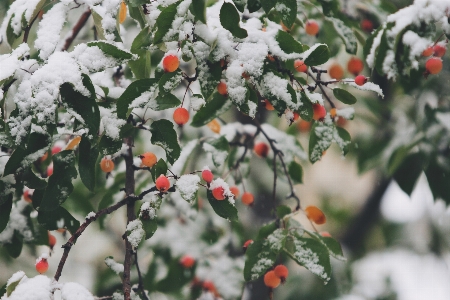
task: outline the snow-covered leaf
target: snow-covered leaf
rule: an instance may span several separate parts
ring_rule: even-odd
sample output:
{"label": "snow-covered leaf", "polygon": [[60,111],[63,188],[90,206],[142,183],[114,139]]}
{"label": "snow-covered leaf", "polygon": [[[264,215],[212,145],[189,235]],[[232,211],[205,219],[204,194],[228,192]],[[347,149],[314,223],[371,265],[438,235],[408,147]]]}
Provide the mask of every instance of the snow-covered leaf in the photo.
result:
{"label": "snow-covered leaf", "polygon": [[280,30],[279,30],[275,38],[278,43],[281,50],[285,52],[286,54],[297,53],[301,53],[305,51],[304,47],[301,43],[296,40],[288,33],[284,31]]}
{"label": "snow-covered leaf", "polygon": [[287,28],[291,28],[297,16],[297,4],[296,0],[278,0],[275,6],[275,9],[279,14],[283,23]]}
{"label": "snow-covered leaf", "polygon": [[[130,113],[129,108],[133,101],[141,96],[145,92],[151,91],[158,82],[158,80],[153,78],[145,78],[147,79],[142,79],[132,82],[122,94],[117,101],[117,116],[122,119],[126,119]],[[147,102],[150,100],[149,98]]]}
{"label": "snow-covered leaf", "polygon": [[212,140],[208,140],[210,141],[204,143],[203,148],[205,151],[211,153],[213,162],[216,167],[219,167],[223,165],[228,155],[229,149],[229,144],[225,136],[221,136],[220,138]]}
{"label": "snow-covered leaf", "polygon": [[333,26],[336,32],[342,40],[344,42],[347,53],[352,54],[356,54],[357,48],[357,41],[355,36],[352,30],[348,27],[345,24],[342,20],[336,18],[330,17],[326,17],[325,19],[330,22]]}
{"label": "snow-covered leaf", "polygon": [[47,230],[56,230],[62,228],[67,228],[72,235],[73,235],[80,225],[80,222],[75,219],[67,210],[60,206],[55,210],[49,211],[39,210],[38,216],[38,220],[39,224],[43,225]]}
{"label": "snow-covered leaf", "polygon": [[309,49],[305,51],[302,55],[304,62],[307,66],[314,66],[323,64],[329,60],[330,56],[330,52],[327,45],[325,44],[315,44]]}
{"label": "snow-covered leaf", "polygon": [[150,130],[152,134],[151,139],[152,144],[157,145],[163,148],[166,152],[167,159],[171,165],[177,160],[180,155],[180,151],[181,151],[176,131],[174,129],[172,122],[165,119],[160,120],[156,121],[151,124]]}
{"label": "snow-covered leaf", "polygon": [[178,1],[178,2],[172,4],[162,9],[162,10],[156,21],[157,30],[154,36],[153,44],[158,44],[162,42],[164,37],[172,26],[172,24],[174,20],[177,13],[177,7],[180,3],[182,1]]}
{"label": "snow-covered leaf", "polygon": [[223,96],[218,93],[215,93],[212,99],[199,109],[196,114],[195,114],[191,123],[191,126],[196,127],[200,127],[210,122],[216,118],[229,109],[232,104],[232,102],[228,100]]}
{"label": "snow-covered leaf", "polygon": [[197,196],[197,192],[199,187],[200,178],[198,175],[192,174],[185,174],[187,175],[183,175],[177,180],[176,185],[178,191],[179,191],[182,198],[191,204],[194,202]]}
{"label": "snow-covered leaf", "polygon": [[207,198],[210,204],[217,215],[223,218],[227,219],[231,221],[237,221],[238,219],[238,212],[235,206],[229,201],[227,199],[223,200],[216,200],[213,196],[211,190],[207,190]]}
{"label": "snow-covered leaf", "polygon": [[83,135],[81,141],[79,145],[79,154],[78,165],[80,176],[80,178],[83,183],[90,191],[94,192],[96,179],[95,178],[96,163],[99,153],[97,146],[91,147],[91,143],[87,137]]}
{"label": "snow-covered leaf", "polygon": [[239,13],[234,5],[230,3],[226,2],[224,2],[221,8],[220,13],[220,21],[223,27],[232,33],[234,37],[240,38],[242,39],[247,37],[248,35],[246,30],[240,27],[239,22],[240,22],[240,18]]}

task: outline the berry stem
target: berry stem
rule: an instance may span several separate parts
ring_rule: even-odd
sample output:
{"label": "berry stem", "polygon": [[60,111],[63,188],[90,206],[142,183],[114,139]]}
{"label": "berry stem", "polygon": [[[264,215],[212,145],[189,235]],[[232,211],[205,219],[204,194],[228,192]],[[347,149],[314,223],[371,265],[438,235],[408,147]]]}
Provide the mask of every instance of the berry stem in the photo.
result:
{"label": "berry stem", "polygon": [[308,72],[308,73],[315,82],[316,84],[316,86],[318,86],[322,92],[322,93],[329,103],[332,108],[336,108],[335,104],[334,104],[326,93],[322,85],[322,83],[320,79],[320,74],[323,73],[322,71],[313,67],[310,68],[314,71],[313,72],[317,73],[317,78],[315,78],[311,72]]}

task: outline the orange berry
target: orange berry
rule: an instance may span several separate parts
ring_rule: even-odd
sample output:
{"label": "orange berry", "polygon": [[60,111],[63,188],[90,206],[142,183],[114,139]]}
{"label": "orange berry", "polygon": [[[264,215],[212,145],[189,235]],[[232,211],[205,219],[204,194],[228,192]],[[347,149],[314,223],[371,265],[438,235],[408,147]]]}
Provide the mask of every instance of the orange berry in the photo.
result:
{"label": "orange berry", "polygon": [[45,153],[40,159],[41,162],[45,162],[43,161],[47,160],[48,156],[48,152],[45,152]]}
{"label": "orange berry", "polygon": [[173,118],[174,122],[180,126],[181,126],[187,123],[189,119],[189,113],[187,109],[181,107],[176,109],[173,114]]}
{"label": "orange berry", "polygon": [[125,2],[122,1],[120,5],[119,12],[119,23],[121,24],[125,21],[127,14],[127,7],[125,3]]}
{"label": "orange berry", "polygon": [[422,56],[427,57],[432,55],[434,51],[432,46],[431,46],[427,48],[422,52]]}
{"label": "orange berry", "polygon": [[266,286],[270,288],[274,288],[278,287],[281,282],[281,279],[277,276],[276,275],[274,271],[273,270],[268,272],[264,275],[264,282]]}
{"label": "orange berry", "polygon": [[215,133],[219,134],[221,129],[220,123],[215,119],[213,120],[206,125]]}
{"label": "orange berry", "polygon": [[157,158],[155,154],[151,152],[147,152],[139,156],[140,160],[141,159],[143,165],[150,168],[154,166],[157,162]]}
{"label": "orange berry", "polygon": [[295,60],[294,65],[295,70],[299,72],[303,72],[306,73],[308,68],[308,67],[304,62],[303,60]]}
{"label": "orange berry", "polygon": [[41,274],[45,273],[48,269],[49,266],[48,263],[47,259],[43,258],[41,258],[36,264],[35,266],[38,273],[39,272]]}
{"label": "orange berry", "polygon": [[239,197],[240,192],[238,187],[234,186],[229,188],[231,189],[230,190],[232,194],[233,194],[235,198]]}
{"label": "orange berry", "polygon": [[266,99],[264,101],[266,110],[271,111],[275,110],[274,106]]}
{"label": "orange berry", "polygon": [[260,142],[254,145],[254,152],[259,156],[264,158],[267,157],[269,150],[269,146],[263,142]]}
{"label": "orange berry", "polygon": [[310,20],[305,23],[305,30],[308,35],[316,36],[318,34],[319,30],[319,26],[317,22],[313,20]]}
{"label": "orange berry", "polygon": [[366,19],[362,20],[360,25],[362,30],[369,33],[373,30],[373,25],[372,21],[368,20],[369,19]]}
{"label": "orange berry", "polygon": [[332,108],[330,111],[330,115],[333,120],[336,116],[337,112],[336,108]]}
{"label": "orange berry", "polygon": [[318,207],[314,206],[309,206],[305,208],[305,213],[308,219],[315,223],[319,225],[326,223],[326,218],[324,214]]}
{"label": "orange berry", "polygon": [[249,239],[251,240],[247,240],[243,245],[243,249],[246,250],[251,243],[253,243],[253,240]]}
{"label": "orange berry", "polygon": [[205,280],[203,283],[203,289],[204,289],[212,293],[217,297],[219,297],[219,294],[213,282],[208,280]]}
{"label": "orange berry", "polygon": [[434,56],[440,57],[444,56],[446,52],[446,48],[441,45],[438,44],[433,47]]}
{"label": "orange berry", "polygon": [[347,120],[346,119],[340,116],[339,116],[336,122],[337,125],[341,127],[345,126],[347,122]]}
{"label": "orange berry", "polygon": [[324,106],[320,104],[316,103],[317,104],[313,104],[313,119],[317,121],[322,120],[326,115],[326,110]]}
{"label": "orange berry", "polygon": [[340,64],[336,63],[335,63],[331,65],[328,71],[330,77],[337,80],[341,80],[344,76],[344,70]]}
{"label": "orange berry", "polygon": [[55,246],[56,242],[56,237],[49,232],[48,231],[48,236],[49,244],[50,248],[53,248]]}
{"label": "orange berry", "polygon": [[210,183],[211,183],[214,177],[211,171],[206,169],[202,171],[202,176],[203,180],[209,184]]}
{"label": "orange berry", "polygon": [[105,157],[105,158],[102,159],[100,163],[101,170],[106,173],[108,173],[114,170],[114,162],[110,159]]}
{"label": "orange berry", "polygon": [[294,114],[293,121],[297,121],[300,117],[300,116],[296,111],[295,113],[294,111],[293,116]]}
{"label": "orange berry", "polygon": [[363,75],[359,75],[357,76],[356,76],[354,81],[358,86],[362,86],[363,85],[367,82],[367,78]]}
{"label": "orange berry", "polygon": [[24,200],[29,203],[32,203],[32,190],[27,189],[27,190],[24,191],[23,196]]}
{"label": "orange berry", "polygon": [[274,272],[277,277],[278,277],[284,282],[288,276],[289,272],[286,266],[282,265],[279,265],[274,268]]}
{"label": "orange berry", "polygon": [[217,87],[218,93],[224,96],[228,95],[227,94],[227,86],[225,82],[221,81],[218,85]]}
{"label": "orange berry", "polygon": [[254,198],[253,194],[249,192],[245,192],[245,194],[244,192],[241,199],[243,203],[244,204],[248,206],[252,205],[254,202]]}
{"label": "orange berry", "polygon": [[347,67],[348,71],[354,75],[356,76],[363,70],[364,66],[363,62],[359,58],[353,57],[348,61]]}
{"label": "orange berry", "polygon": [[300,132],[308,132],[310,130],[311,126],[311,122],[306,121],[302,119],[301,119],[299,123],[298,121],[297,128]]}
{"label": "orange berry", "polygon": [[225,198],[224,191],[223,187],[217,187],[212,190],[213,197],[217,200],[224,200]]}
{"label": "orange berry", "polygon": [[53,173],[53,164],[50,164],[47,168],[47,177],[51,176]]}
{"label": "orange berry", "polygon": [[431,57],[433,58],[428,59],[425,65],[426,70],[431,74],[437,74],[442,70],[443,64],[442,66],[442,61],[440,58],[436,57]]}
{"label": "orange berry", "polygon": [[161,174],[156,180],[155,184],[157,189],[161,192],[166,192],[170,187],[170,182],[167,177]]}
{"label": "orange berry", "polygon": [[195,259],[191,256],[187,255],[184,255],[180,260],[179,262],[183,267],[184,268],[188,269],[193,267],[195,263]]}
{"label": "orange berry", "polygon": [[177,56],[175,55],[168,55],[164,57],[163,62],[163,68],[165,72],[173,72],[177,70],[179,66],[179,60]]}

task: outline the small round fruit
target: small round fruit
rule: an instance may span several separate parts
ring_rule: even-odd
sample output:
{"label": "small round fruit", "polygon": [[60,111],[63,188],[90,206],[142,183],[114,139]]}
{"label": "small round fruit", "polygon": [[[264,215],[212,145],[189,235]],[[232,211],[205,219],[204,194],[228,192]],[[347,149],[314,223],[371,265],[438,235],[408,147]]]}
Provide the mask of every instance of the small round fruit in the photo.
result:
{"label": "small round fruit", "polygon": [[436,57],[431,57],[433,58],[428,59],[425,65],[426,70],[431,74],[437,74],[442,70],[443,64],[442,66],[442,61],[441,59]]}
{"label": "small round fruit", "polygon": [[27,190],[24,191],[23,196],[24,200],[29,203],[32,203],[32,190],[27,189]]}
{"label": "small round fruit", "polygon": [[48,263],[47,259],[43,258],[41,258],[36,264],[35,266],[38,273],[42,274],[46,272],[47,271],[49,266]]}
{"label": "small round fruit", "polygon": [[369,33],[372,32],[373,28],[373,24],[372,21],[368,20],[369,19],[365,19],[363,20],[362,20],[360,25],[362,30]]}
{"label": "small round fruit", "polygon": [[294,63],[294,67],[296,71],[301,72],[302,72],[306,73],[308,68],[308,67],[304,62],[303,60],[296,60]]}
{"label": "small round fruit", "polygon": [[305,23],[305,32],[309,35],[316,36],[318,34],[319,30],[319,26],[317,22],[313,20],[310,20]]}
{"label": "small round fruit", "polygon": [[322,120],[326,115],[326,110],[324,106],[320,104],[316,103],[317,104],[313,104],[313,119],[317,121]]}
{"label": "small round fruit", "polygon": [[213,197],[217,200],[224,200],[225,198],[224,191],[223,187],[217,187],[213,189],[212,192]]}
{"label": "small round fruit", "polygon": [[53,173],[53,164],[50,164],[47,168],[47,177],[50,177]]}
{"label": "small round fruit", "polygon": [[264,275],[264,282],[266,286],[270,288],[274,288],[278,287],[281,282],[281,279],[277,276],[273,270],[271,270]]}
{"label": "small round fruit", "polygon": [[366,77],[363,75],[358,75],[357,77],[356,75],[354,82],[359,86],[360,86],[364,85],[367,81],[367,77]]}
{"label": "small round fruit", "polygon": [[161,174],[156,180],[155,184],[157,189],[161,192],[166,192],[170,187],[170,182],[167,177]]}
{"label": "small round fruit", "polygon": [[54,146],[51,151],[52,155],[54,155],[60,152],[62,149],[60,146]]}
{"label": "small round fruit", "polygon": [[293,115],[293,120],[294,122],[298,120],[300,117],[300,115],[296,112],[293,113],[294,117]]}
{"label": "small round fruit", "polygon": [[331,65],[328,71],[330,77],[337,80],[341,80],[344,76],[344,70],[340,64],[337,63],[333,63],[335,64]]}
{"label": "small round fruit", "polygon": [[108,173],[114,170],[114,162],[110,159],[105,157],[105,158],[102,159],[100,163],[101,170],[106,173]]}
{"label": "small round fruit", "polygon": [[202,285],[203,289],[208,291],[212,293],[216,296],[218,296],[219,295],[217,290],[213,282],[208,280],[205,280]]}
{"label": "small round fruit", "polygon": [[238,187],[234,186],[229,188],[231,189],[230,190],[232,194],[233,194],[235,198],[239,197],[240,192]]}
{"label": "small round fruit", "polygon": [[209,184],[210,183],[211,183],[214,177],[212,172],[209,170],[206,169],[202,171],[202,176],[203,180]]}
{"label": "small round fruit", "polygon": [[433,48],[434,56],[439,57],[440,57],[444,56],[446,52],[446,48],[443,46],[439,44],[436,44]]}
{"label": "small round fruit", "polygon": [[267,157],[269,150],[269,146],[263,142],[260,142],[254,145],[254,152],[259,156],[264,158]]}
{"label": "small round fruit", "polygon": [[45,152],[45,153],[40,159],[41,162],[43,162],[47,160],[48,156],[48,152]]}
{"label": "small round fruit", "polygon": [[274,272],[277,277],[278,277],[284,282],[288,276],[289,272],[286,266],[282,265],[279,265],[274,268]]}
{"label": "small round fruit", "polygon": [[305,213],[308,219],[315,223],[319,225],[327,223],[326,222],[326,218],[324,214],[318,207],[314,206],[309,206],[305,208]]}
{"label": "small round fruit", "polygon": [[224,96],[227,95],[227,86],[225,82],[221,81],[217,86],[218,93]]}
{"label": "small round fruit", "polygon": [[193,267],[195,263],[195,259],[191,256],[187,255],[184,255],[180,260],[180,264],[181,264],[183,268],[189,269]]}
{"label": "small round fruit", "polygon": [[154,166],[157,162],[157,158],[155,154],[151,152],[147,152],[139,156],[140,160],[141,159],[143,165],[150,168]]}
{"label": "small round fruit", "polygon": [[309,132],[309,131],[311,127],[311,122],[306,121],[302,119],[298,122],[297,127],[297,129],[301,132]]}
{"label": "small round fruit", "polygon": [[264,101],[266,110],[271,111],[275,110],[274,106],[271,104],[269,100],[265,99]]}
{"label": "small round fruit", "polygon": [[251,243],[253,243],[253,240],[249,239],[251,240],[247,240],[243,245],[244,252],[246,250]]}
{"label": "small round fruit", "polygon": [[363,62],[359,58],[353,57],[348,61],[347,67],[348,71],[354,75],[357,76],[363,70],[364,66]]}
{"label": "small round fruit", "polygon": [[252,205],[254,202],[254,198],[253,194],[249,192],[245,192],[245,194],[244,192],[241,199],[243,203],[244,204],[248,206]]}
{"label": "small round fruit", "polygon": [[164,57],[163,62],[163,68],[165,72],[169,72],[169,73],[173,72],[177,70],[179,66],[179,60],[177,56],[175,55],[168,55]]}
{"label": "small round fruit", "polygon": [[56,244],[56,237],[49,232],[48,231],[48,236],[49,244],[50,248],[53,248]]}
{"label": "small round fruit", "polygon": [[215,119],[213,120],[207,124],[208,128],[210,128],[214,133],[219,134],[221,130],[221,126],[219,122]]}
{"label": "small round fruit", "polygon": [[431,46],[427,48],[422,52],[422,56],[427,57],[432,55],[434,51],[432,46]]}
{"label": "small round fruit", "polygon": [[180,126],[181,126],[187,123],[189,119],[189,113],[187,109],[181,107],[176,109],[173,114],[173,118],[174,122]]}

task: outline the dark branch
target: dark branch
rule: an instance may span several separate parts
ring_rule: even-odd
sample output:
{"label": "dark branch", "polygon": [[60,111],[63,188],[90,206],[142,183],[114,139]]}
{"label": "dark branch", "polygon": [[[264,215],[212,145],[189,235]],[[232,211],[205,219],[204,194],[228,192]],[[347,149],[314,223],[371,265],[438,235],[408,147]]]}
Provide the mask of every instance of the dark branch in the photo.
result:
{"label": "dark branch", "polygon": [[67,51],[78,34],[82,28],[86,23],[91,13],[90,9],[89,9],[83,13],[78,21],[75,25],[72,30],[72,34],[66,40],[64,45],[62,49],[62,51]]}

